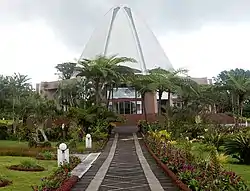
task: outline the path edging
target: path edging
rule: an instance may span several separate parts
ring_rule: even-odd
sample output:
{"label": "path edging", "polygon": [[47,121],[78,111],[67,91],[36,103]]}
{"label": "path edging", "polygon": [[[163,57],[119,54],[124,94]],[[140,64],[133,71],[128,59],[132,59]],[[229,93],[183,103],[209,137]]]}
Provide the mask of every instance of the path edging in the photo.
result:
{"label": "path edging", "polygon": [[140,163],[143,170],[148,183],[151,190],[154,191],[164,191],[161,184],[152,171],[152,170],[149,165],[145,157],[144,156],[140,145],[136,134],[134,133],[133,132],[134,143],[136,150],[137,155]]}
{"label": "path edging", "polygon": [[89,184],[86,190],[87,191],[97,191],[99,188],[107,172],[111,162],[114,156],[118,140],[118,134],[115,134],[115,138],[114,139],[108,155],[106,159],[101,166],[94,177]]}
{"label": "path edging", "polygon": [[90,157],[91,154],[94,154],[92,153],[91,152],[88,156],[71,171],[72,175],[62,183],[60,187],[55,190],[58,191],[71,191],[71,190],[74,186],[82,177],[91,167],[92,165],[98,157],[99,157],[100,153],[97,153],[97,155],[88,165],[81,174],[77,175],[77,173],[72,173],[74,170],[75,169],[86,161],[87,158]]}
{"label": "path edging", "polygon": [[148,145],[145,140],[145,137],[143,133],[141,133],[143,138],[144,143],[148,151],[154,159],[158,165],[159,166],[160,166],[165,173],[167,175],[171,178],[173,183],[179,188],[183,191],[191,191],[191,189],[185,184],[180,180],[178,178],[167,166],[167,165],[162,162],[154,153]]}

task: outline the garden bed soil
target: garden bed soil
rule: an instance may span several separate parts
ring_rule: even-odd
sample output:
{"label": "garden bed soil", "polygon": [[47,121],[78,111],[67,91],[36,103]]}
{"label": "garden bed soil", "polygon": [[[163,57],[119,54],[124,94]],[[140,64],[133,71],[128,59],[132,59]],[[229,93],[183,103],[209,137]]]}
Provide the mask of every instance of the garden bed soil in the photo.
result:
{"label": "garden bed soil", "polygon": [[11,170],[22,171],[37,172],[43,171],[46,169],[40,166],[38,166],[31,168],[26,168],[20,165],[12,165],[7,168]]}
{"label": "garden bed soil", "polygon": [[[173,183],[179,188],[184,191],[190,191],[192,190],[188,188],[188,186],[178,179],[178,177],[163,163],[154,153],[147,144],[143,138],[146,147],[149,152],[156,162],[162,169],[165,173],[167,175],[171,178]],[[143,133],[142,136],[144,137]]]}
{"label": "garden bed soil", "polygon": [[0,179],[0,188],[3,187],[4,187],[9,185],[13,182],[6,179]]}

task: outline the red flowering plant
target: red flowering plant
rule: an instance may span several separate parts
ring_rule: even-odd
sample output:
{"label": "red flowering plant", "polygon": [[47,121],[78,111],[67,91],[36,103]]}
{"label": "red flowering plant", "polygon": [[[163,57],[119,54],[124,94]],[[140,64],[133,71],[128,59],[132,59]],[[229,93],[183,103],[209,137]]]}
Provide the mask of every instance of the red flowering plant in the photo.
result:
{"label": "red flowering plant", "polygon": [[65,163],[56,169],[52,175],[41,179],[41,184],[37,186],[32,186],[33,191],[53,191],[60,187],[63,182],[67,180],[71,177],[71,173],[70,173],[81,161],[78,157],[72,156],[70,158],[70,163]]}
{"label": "red flowering plant", "polygon": [[175,173],[178,178],[192,190],[196,191],[205,190],[203,191],[219,190],[232,190],[247,191],[248,189],[242,178],[238,176],[233,172],[228,172],[223,169],[218,162],[216,152],[211,152],[210,162],[208,162],[195,157],[190,151],[190,149],[185,149],[177,148],[175,145],[171,144],[170,138],[166,139],[159,135],[160,133],[156,131],[147,133],[145,141],[157,157],[174,173]]}

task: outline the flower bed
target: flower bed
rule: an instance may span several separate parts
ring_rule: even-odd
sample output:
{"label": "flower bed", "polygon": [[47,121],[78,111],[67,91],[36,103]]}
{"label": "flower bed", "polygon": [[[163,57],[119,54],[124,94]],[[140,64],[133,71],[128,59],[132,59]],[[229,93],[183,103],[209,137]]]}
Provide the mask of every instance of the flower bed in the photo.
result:
{"label": "flower bed", "polygon": [[147,149],[157,163],[162,169],[165,173],[167,175],[171,178],[174,184],[182,190],[185,191],[190,191],[190,190],[183,182],[179,180],[177,176],[160,160],[154,153],[150,148],[146,142],[145,141],[145,145]]}
{"label": "flower bed", "polygon": [[41,179],[42,181],[40,185],[36,186],[32,186],[33,191],[70,191],[70,190],[78,180],[78,177],[74,176],[71,176],[71,173],[70,173],[81,161],[78,157],[72,156],[70,158],[70,163],[68,164],[64,164],[64,165],[59,167],[51,176],[47,177]]}
{"label": "flower bed", "polygon": [[199,160],[192,155],[188,150],[177,148],[170,140],[170,134],[164,131],[146,133],[144,140],[148,149],[151,154],[167,175],[171,177],[174,183],[182,190],[208,190],[237,190],[244,191],[248,190],[247,186],[242,179],[233,172],[229,172],[224,170],[218,162],[216,158],[216,154],[211,155],[209,162],[205,161]]}
{"label": "flower bed", "polygon": [[9,166],[8,169],[13,170],[21,171],[25,171],[36,172],[43,171],[46,169],[38,165],[37,166],[28,168],[21,165],[11,165],[13,166]]}
{"label": "flower bed", "polygon": [[44,171],[46,169],[42,167],[37,164],[36,161],[32,160],[23,160],[25,161],[21,161],[21,163],[17,165],[12,165],[8,167],[7,168],[11,170],[24,171],[36,172],[40,171]]}

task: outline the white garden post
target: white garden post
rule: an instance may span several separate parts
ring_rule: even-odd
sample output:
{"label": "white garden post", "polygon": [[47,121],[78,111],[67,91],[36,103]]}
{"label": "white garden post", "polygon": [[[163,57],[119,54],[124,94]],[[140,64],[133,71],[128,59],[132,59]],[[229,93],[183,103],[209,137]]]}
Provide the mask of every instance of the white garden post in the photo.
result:
{"label": "white garden post", "polygon": [[66,144],[65,143],[61,143],[59,146],[58,151],[57,149],[57,154],[58,166],[60,166],[64,164],[65,162],[68,163],[69,163],[69,149],[68,149]]}
{"label": "white garden post", "polygon": [[88,134],[87,133],[85,142],[86,148],[92,148],[92,139],[90,134]]}

